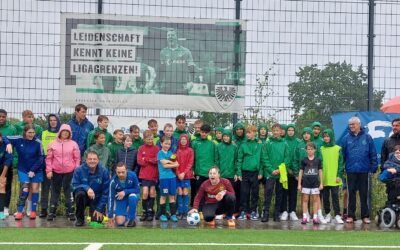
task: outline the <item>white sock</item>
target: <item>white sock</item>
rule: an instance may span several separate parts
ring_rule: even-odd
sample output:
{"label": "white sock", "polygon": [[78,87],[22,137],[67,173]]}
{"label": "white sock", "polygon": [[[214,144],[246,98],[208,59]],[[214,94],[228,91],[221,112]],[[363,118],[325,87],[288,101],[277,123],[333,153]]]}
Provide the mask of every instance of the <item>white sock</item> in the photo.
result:
{"label": "white sock", "polygon": [[307,216],[308,218],[307,213],[303,213],[303,218],[307,218]]}
{"label": "white sock", "polygon": [[317,214],[313,214],[313,219],[317,219],[318,218]]}
{"label": "white sock", "polygon": [[320,216],[322,216],[322,210],[320,209],[318,209],[317,214]]}

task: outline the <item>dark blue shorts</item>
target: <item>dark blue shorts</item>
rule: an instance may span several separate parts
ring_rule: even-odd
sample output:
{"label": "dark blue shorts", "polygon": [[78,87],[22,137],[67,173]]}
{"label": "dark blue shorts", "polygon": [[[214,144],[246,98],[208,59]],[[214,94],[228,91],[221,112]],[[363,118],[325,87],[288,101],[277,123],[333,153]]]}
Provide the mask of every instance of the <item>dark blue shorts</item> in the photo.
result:
{"label": "dark blue shorts", "polygon": [[190,188],[191,186],[191,184],[190,179],[178,180],[177,178],[177,187],[182,188]]}
{"label": "dark blue shorts", "polygon": [[24,183],[22,182],[28,183],[30,182],[35,183],[39,183],[43,182],[43,172],[41,171],[37,172],[34,177],[30,178],[29,179],[28,173],[25,173],[21,171],[18,171],[18,179],[20,183]]}
{"label": "dark blue shorts", "polygon": [[142,187],[146,187],[157,186],[157,181],[151,180],[146,180],[142,179]]}
{"label": "dark blue shorts", "polygon": [[159,180],[160,184],[160,196],[166,196],[171,195],[169,196],[176,195],[176,189],[177,187],[176,182],[176,178],[171,178],[167,179],[161,179]]}

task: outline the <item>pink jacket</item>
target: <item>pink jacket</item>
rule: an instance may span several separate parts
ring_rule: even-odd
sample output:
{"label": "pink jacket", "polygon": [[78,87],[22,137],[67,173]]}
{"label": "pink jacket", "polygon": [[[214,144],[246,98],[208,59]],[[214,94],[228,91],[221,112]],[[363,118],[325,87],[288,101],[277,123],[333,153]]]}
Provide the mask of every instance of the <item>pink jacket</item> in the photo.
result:
{"label": "pink jacket", "polygon": [[[63,124],[58,132],[57,137],[48,147],[47,155],[46,160],[46,172],[54,172],[59,174],[70,173],[74,171],[76,167],[80,165],[80,152],[79,147],[77,143],[71,139],[72,135],[71,127],[67,124]],[[68,139],[63,142],[60,138],[61,132],[65,130],[69,131],[70,135]]]}

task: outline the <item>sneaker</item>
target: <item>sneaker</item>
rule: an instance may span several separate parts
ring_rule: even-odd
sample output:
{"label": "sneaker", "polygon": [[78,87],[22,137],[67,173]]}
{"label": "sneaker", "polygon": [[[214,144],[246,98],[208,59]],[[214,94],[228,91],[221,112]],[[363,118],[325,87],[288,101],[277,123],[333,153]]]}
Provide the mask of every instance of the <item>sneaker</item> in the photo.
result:
{"label": "sneaker", "polygon": [[41,209],[41,211],[39,215],[39,218],[46,218],[48,214],[47,211],[47,209]]}
{"label": "sneaker", "polygon": [[187,214],[182,214],[181,219],[182,220],[186,221],[187,219]]}
{"label": "sneaker", "polygon": [[247,218],[246,217],[246,213],[243,211],[242,211],[237,219],[238,220],[246,220]]}
{"label": "sneaker", "polygon": [[0,212],[0,220],[4,220],[6,218],[4,214],[4,212]]}
{"label": "sneaker", "polygon": [[253,211],[250,216],[250,220],[255,221],[259,220],[259,217],[257,213]]}
{"label": "sneaker", "polygon": [[275,215],[273,219],[274,222],[280,222],[281,220],[279,215]]}
{"label": "sneaker", "polygon": [[53,213],[49,213],[47,216],[47,221],[53,221],[56,217],[57,216]]}
{"label": "sneaker", "polygon": [[262,217],[261,222],[265,222],[264,223],[269,221],[269,215],[265,213],[264,213]]}
{"label": "sneaker", "polygon": [[148,215],[146,212],[143,212],[143,213],[139,220],[142,221],[147,221]]}
{"label": "sneaker", "polygon": [[219,215],[216,215],[215,218],[217,220],[222,220],[224,216],[223,214]]}
{"label": "sneaker", "polygon": [[328,223],[330,223],[332,219],[331,216],[330,212],[329,215],[328,213],[325,217],[325,221]]}
{"label": "sneaker", "polygon": [[371,222],[371,220],[367,217],[362,220],[364,224],[370,224]]}
{"label": "sneaker", "polygon": [[36,219],[37,215],[36,211],[31,211],[29,217],[32,221],[33,220]]}
{"label": "sneaker", "polygon": [[77,221],[76,219],[75,225],[76,227],[80,227],[84,226],[85,223],[84,220],[82,220],[78,219]]}
{"label": "sneaker", "polygon": [[299,220],[296,214],[296,212],[292,211],[289,215],[291,221],[298,221]]}
{"label": "sneaker", "polygon": [[207,221],[207,225],[210,227],[215,227],[215,223],[216,225],[215,220],[213,220],[208,222]]}
{"label": "sneaker", "polygon": [[68,213],[67,217],[69,221],[75,221],[76,219],[75,214],[73,213]]}
{"label": "sneaker", "polygon": [[320,224],[320,222],[319,218],[314,218],[313,220],[313,224],[316,225]]}
{"label": "sneaker", "polygon": [[170,220],[174,222],[178,222],[178,219],[176,215],[172,215],[170,218]]}
{"label": "sneaker", "polygon": [[168,217],[167,216],[163,214],[163,216],[162,214],[159,218],[159,220],[163,222],[167,222],[168,221]]}
{"label": "sneaker", "polygon": [[318,220],[320,224],[327,224],[327,222],[323,216],[322,214],[320,215],[318,215]]}
{"label": "sneaker", "polygon": [[287,211],[284,211],[281,216],[280,219],[283,221],[287,221],[288,219],[289,213],[288,215]]}
{"label": "sneaker", "polygon": [[4,207],[4,216],[7,217],[9,216],[9,208],[8,207]]}
{"label": "sneaker", "polygon": [[344,222],[341,217],[340,215],[336,215],[335,218],[336,223],[339,224],[344,224]]}
{"label": "sneaker", "polygon": [[301,220],[301,224],[307,224],[308,220],[307,217],[303,217],[302,222]]}
{"label": "sneaker", "polygon": [[129,227],[135,227],[136,225],[136,224],[135,220],[129,220],[126,226]]}
{"label": "sneaker", "polygon": [[17,212],[15,215],[15,220],[22,220],[23,217],[23,213],[21,212]]}
{"label": "sneaker", "polygon": [[235,221],[232,219],[228,219],[227,222],[227,226],[230,227],[235,227],[236,225]]}

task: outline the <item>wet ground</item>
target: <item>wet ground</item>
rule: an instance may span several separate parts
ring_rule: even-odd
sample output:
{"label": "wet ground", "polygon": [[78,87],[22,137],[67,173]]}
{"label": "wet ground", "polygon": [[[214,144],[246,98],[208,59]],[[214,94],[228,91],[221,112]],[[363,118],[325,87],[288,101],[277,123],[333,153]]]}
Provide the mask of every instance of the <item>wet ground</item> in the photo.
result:
{"label": "wet ground", "polygon": [[[326,224],[314,225],[310,223],[303,225],[299,221],[295,221],[273,222],[271,218],[270,222],[264,223],[260,221],[236,221],[236,229],[246,229],[269,230],[317,230],[356,231],[370,231],[391,230],[396,231],[396,228],[388,229],[380,228],[373,222],[370,224],[363,224],[361,220],[359,220],[352,224],[337,224],[333,222]],[[27,216],[21,221],[15,221],[14,217],[10,216],[5,220],[0,220],[0,228],[41,228],[39,227],[48,228],[64,228],[75,227],[73,222],[69,221],[64,217],[60,216],[53,221],[48,221],[44,219],[37,218],[36,220],[30,220]],[[179,221],[178,223],[168,222],[162,222],[155,220],[152,222],[141,222],[137,221],[137,227],[146,228],[185,228],[189,229],[200,228],[210,228],[205,223],[201,223],[197,226],[189,226],[186,221]],[[225,220],[217,220],[215,228],[227,228]]]}

